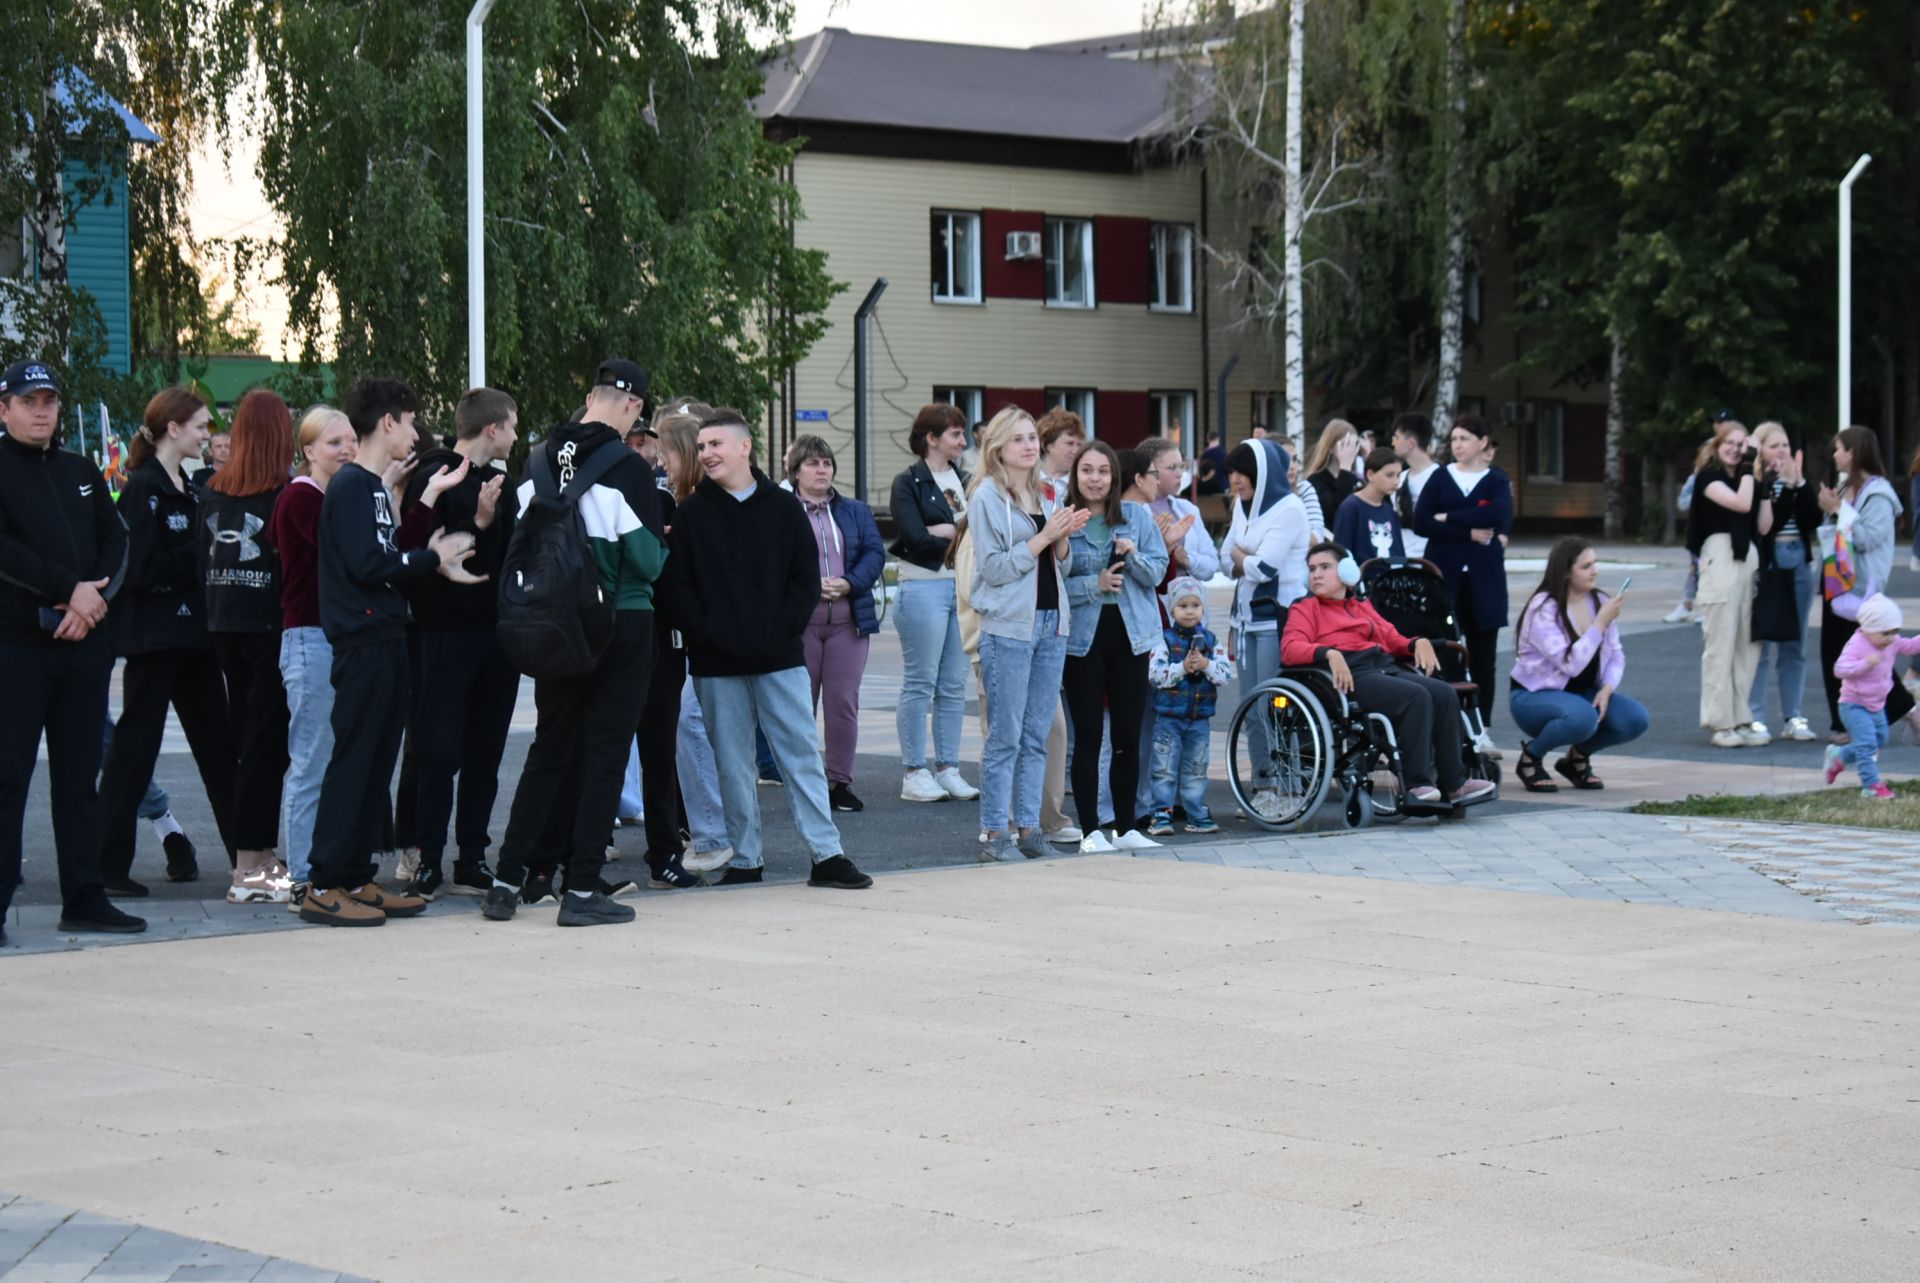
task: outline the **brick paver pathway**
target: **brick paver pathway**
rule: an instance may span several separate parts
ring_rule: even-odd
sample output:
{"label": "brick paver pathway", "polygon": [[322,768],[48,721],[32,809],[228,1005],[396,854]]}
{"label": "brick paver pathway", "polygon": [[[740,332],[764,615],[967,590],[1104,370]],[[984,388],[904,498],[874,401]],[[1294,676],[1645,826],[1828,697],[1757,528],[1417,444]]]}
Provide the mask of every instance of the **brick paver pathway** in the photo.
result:
{"label": "brick paver pathway", "polygon": [[1729,858],[1835,910],[1841,916],[1860,923],[1920,927],[1920,833],[1908,831],[1770,824],[1746,821],[1661,817],[1663,826],[1724,852]]}
{"label": "brick paver pathway", "polygon": [[[1699,832],[1697,822],[1679,823],[1660,817],[1564,810],[1523,815],[1491,815],[1441,823],[1413,822],[1363,831],[1225,841],[1142,853],[1159,858],[1431,884],[1450,884],[1588,899],[1732,911],[1835,922],[1864,919],[1857,907],[1811,896],[1809,885],[1789,885],[1759,866],[1758,851],[1735,849],[1730,834]],[[1798,843],[1798,857],[1811,860],[1815,849],[1795,826],[1748,826],[1737,838],[1775,850]],[[1920,854],[1905,863],[1907,919],[1885,911],[1882,918],[1920,925]]]}
{"label": "brick paver pathway", "polygon": [[85,1280],[119,1283],[185,1283],[189,1280],[249,1281],[253,1283],[369,1283],[331,1271],[252,1253],[0,1192],[0,1283],[81,1283]]}

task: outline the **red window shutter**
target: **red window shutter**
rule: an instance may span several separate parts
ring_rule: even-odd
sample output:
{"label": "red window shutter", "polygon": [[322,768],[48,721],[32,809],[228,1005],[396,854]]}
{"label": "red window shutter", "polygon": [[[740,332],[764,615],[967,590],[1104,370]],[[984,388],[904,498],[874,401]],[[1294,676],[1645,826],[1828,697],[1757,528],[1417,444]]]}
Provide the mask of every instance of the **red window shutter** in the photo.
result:
{"label": "red window shutter", "polygon": [[1096,300],[1099,305],[1124,304],[1146,305],[1149,300],[1151,220],[1131,217],[1101,217],[1094,220]]}
{"label": "red window shutter", "polygon": [[1039,211],[982,210],[982,273],[984,298],[1044,299],[1045,287],[1044,257],[1025,261],[1008,261],[1006,257],[1006,237],[1009,232],[1030,231],[1044,234],[1045,216]]}
{"label": "red window shutter", "polygon": [[1563,456],[1566,482],[1589,483],[1604,481],[1605,472],[1605,441],[1606,407],[1602,405],[1567,403],[1564,408],[1563,431]]}
{"label": "red window shutter", "polygon": [[1019,389],[990,387],[986,389],[984,400],[985,414],[989,420],[1008,403],[1017,406],[1037,420],[1044,414],[1046,407],[1045,389],[1041,388],[1029,388]]}
{"label": "red window shutter", "polygon": [[1134,447],[1150,434],[1151,405],[1148,393],[1144,392],[1098,390],[1095,394],[1096,416],[1096,430],[1098,438],[1117,450]]}

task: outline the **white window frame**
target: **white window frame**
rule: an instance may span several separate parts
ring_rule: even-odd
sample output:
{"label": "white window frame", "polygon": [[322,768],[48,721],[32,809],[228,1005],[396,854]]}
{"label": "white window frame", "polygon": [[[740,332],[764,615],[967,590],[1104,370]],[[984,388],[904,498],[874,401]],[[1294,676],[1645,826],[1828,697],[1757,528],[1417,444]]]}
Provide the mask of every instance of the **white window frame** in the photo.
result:
{"label": "white window frame", "polygon": [[[1197,457],[1198,449],[1197,423],[1198,401],[1197,392],[1190,390],[1155,390],[1149,392],[1150,413],[1149,436],[1164,437],[1179,443],[1183,456],[1189,459]],[[1177,431],[1169,431],[1169,418],[1177,418],[1181,425]]]}
{"label": "white window frame", "polygon": [[1050,387],[1045,390],[1046,406],[1048,410],[1062,406],[1079,415],[1086,429],[1087,439],[1097,439],[1097,427],[1095,415],[1097,392],[1091,388],[1058,388]]}
{"label": "white window frame", "polygon": [[935,386],[932,391],[931,402],[951,404],[966,416],[970,438],[973,425],[984,420],[985,390],[984,386],[952,384]]}
{"label": "white window frame", "polygon": [[971,261],[967,269],[971,273],[972,292],[967,294],[941,292],[939,279],[935,277],[931,283],[931,295],[933,303],[955,305],[979,305],[983,303],[983,254],[981,242],[981,217],[978,212],[935,208],[930,211],[929,234],[931,239],[930,250],[941,243],[941,234],[935,225],[945,219],[944,242],[947,276],[950,285],[954,278],[953,228],[957,221],[963,221],[971,226]]}
{"label": "white window frame", "polygon": [[[1044,262],[1046,282],[1045,291],[1045,306],[1078,310],[1089,310],[1097,306],[1093,222],[1090,218],[1048,217],[1045,222]],[[1059,275],[1064,271],[1066,238],[1070,234],[1078,236],[1085,266],[1085,301],[1063,298],[1065,281]]]}
{"label": "white window frame", "polygon": [[[1547,484],[1561,484],[1565,479],[1565,402],[1557,400],[1535,400],[1533,404],[1533,421],[1526,426],[1528,481]],[[1554,471],[1547,471],[1540,466],[1547,451],[1542,448],[1542,441],[1550,442]]]}
{"label": "white window frame", "polygon": [[[1152,225],[1150,236],[1150,311],[1179,314],[1193,313],[1194,251],[1194,233],[1189,224],[1157,223]],[[1175,262],[1181,264],[1180,299],[1168,302],[1167,276]]]}

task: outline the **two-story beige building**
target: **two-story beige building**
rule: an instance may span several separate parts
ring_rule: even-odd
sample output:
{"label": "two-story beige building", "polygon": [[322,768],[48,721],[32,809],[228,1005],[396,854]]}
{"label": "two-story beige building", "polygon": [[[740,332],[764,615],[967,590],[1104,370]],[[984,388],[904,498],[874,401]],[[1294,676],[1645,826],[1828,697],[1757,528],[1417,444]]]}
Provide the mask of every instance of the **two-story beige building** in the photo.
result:
{"label": "two-story beige building", "polygon": [[[841,456],[841,488],[886,508],[891,478],[912,460],[905,442],[914,411],[931,400],[951,401],[977,422],[1008,402],[1038,413],[1057,404],[1077,410],[1097,437],[1122,448],[1155,433],[1181,439],[1191,452],[1223,419],[1231,441],[1279,414],[1279,354],[1263,332],[1237,325],[1201,245],[1233,218],[1210,194],[1205,164],[1168,146],[1170,62],[1137,59],[1125,41],[1029,50],[890,39],[828,29],[794,41],[787,61],[771,65],[759,109],[770,137],[804,139],[791,173],[804,211],[792,230],[797,245],[826,251],[829,271],[849,286],[828,308],[830,328],[770,407],[767,432],[776,455],[797,432],[818,432]],[[1602,418],[1529,381],[1493,377],[1513,360],[1512,337],[1484,307],[1463,374],[1463,401],[1503,425],[1501,459],[1521,487],[1524,515],[1571,517],[1595,513]],[[854,312],[876,278],[889,282],[872,318],[867,476],[854,484]],[[1469,303],[1506,306],[1511,286],[1490,263]]]}

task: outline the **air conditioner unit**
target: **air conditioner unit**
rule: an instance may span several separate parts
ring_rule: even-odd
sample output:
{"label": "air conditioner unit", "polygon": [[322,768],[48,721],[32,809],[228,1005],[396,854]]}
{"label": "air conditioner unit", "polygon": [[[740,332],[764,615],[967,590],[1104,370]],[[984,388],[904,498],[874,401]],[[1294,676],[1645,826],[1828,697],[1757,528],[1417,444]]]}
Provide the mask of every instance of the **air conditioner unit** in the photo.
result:
{"label": "air conditioner unit", "polygon": [[1041,233],[1034,231],[1015,231],[1006,234],[1006,260],[1011,261],[1039,260],[1043,257]]}
{"label": "air conditioner unit", "polygon": [[1536,408],[1534,402],[1521,400],[1503,402],[1502,415],[1503,422],[1511,424],[1532,424],[1536,417]]}

